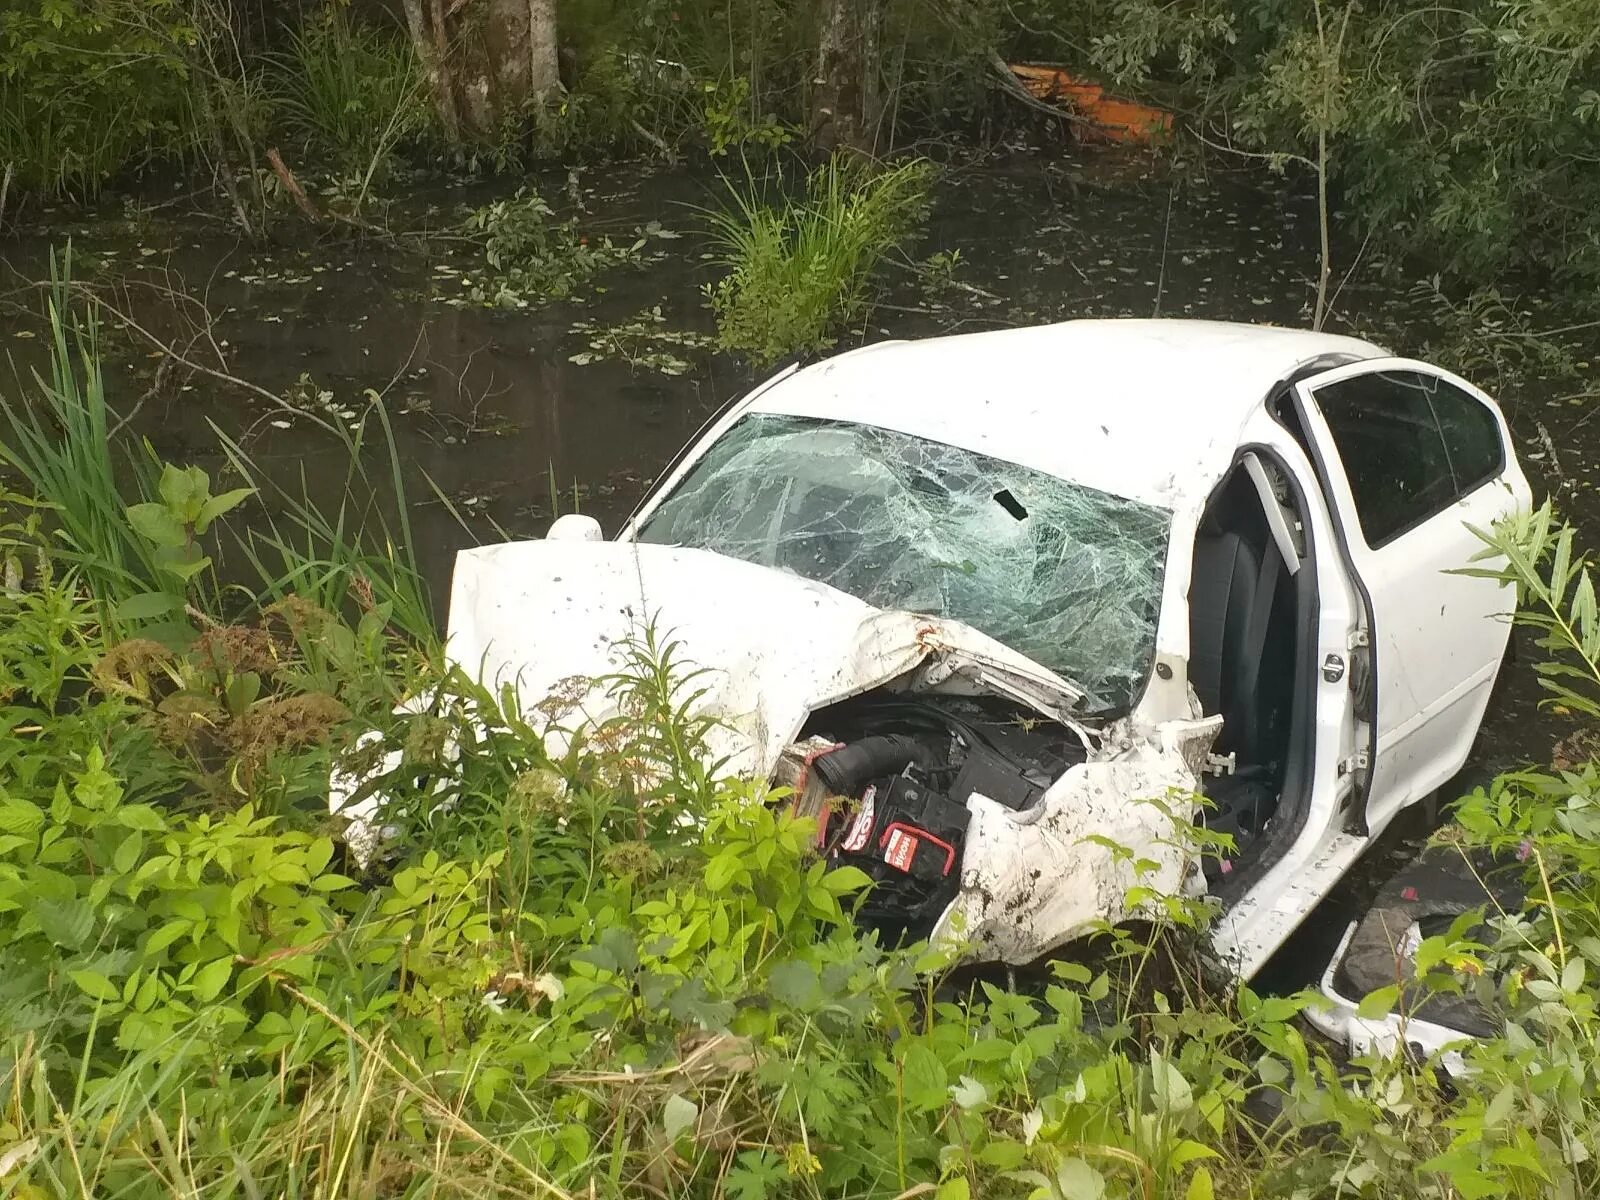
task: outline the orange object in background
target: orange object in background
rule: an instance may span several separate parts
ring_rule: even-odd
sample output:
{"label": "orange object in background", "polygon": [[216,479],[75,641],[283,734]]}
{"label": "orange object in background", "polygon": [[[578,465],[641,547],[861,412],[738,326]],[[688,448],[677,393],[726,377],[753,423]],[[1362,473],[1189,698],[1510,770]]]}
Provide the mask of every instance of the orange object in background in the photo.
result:
{"label": "orange object in background", "polygon": [[1170,135],[1173,122],[1172,114],[1164,110],[1134,102],[1106,96],[1101,85],[1080,81],[1062,67],[1044,64],[1008,64],[1009,68],[1026,90],[1037,99],[1049,103],[1063,103],[1087,123],[1092,134],[1112,142],[1127,144],[1149,144]]}

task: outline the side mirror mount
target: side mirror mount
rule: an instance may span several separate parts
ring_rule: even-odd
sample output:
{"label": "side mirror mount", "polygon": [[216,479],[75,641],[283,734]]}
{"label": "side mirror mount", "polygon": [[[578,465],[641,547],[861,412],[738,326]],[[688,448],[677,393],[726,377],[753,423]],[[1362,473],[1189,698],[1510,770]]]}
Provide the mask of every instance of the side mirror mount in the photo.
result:
{"label": "side mirror mount", "polygon": [[546,540],[556,540],[586,542],[600,542],[604,540],[602,528],[594,517],[578,513],[569,513],[558,517],[551,525],[546,536]]}

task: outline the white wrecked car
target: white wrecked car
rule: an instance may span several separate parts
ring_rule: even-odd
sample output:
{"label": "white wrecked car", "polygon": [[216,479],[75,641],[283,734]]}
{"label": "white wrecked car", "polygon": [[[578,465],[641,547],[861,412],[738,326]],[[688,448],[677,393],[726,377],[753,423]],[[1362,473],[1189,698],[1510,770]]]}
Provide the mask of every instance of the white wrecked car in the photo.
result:
{"label": "white wrecked car", "polygon": [[[673,465],[612,543],[590,517],[561,517],[545,539],[465,551],[457,557],[449,618],[449,654],[493,684],[516,680],[528,710],[566,679],[615,671],[615,647],[652,619],[708,674],[701,708],[723,720],[713,746],[726,768],[794,785],[797,803],[818,816],[820,851],[878,879],[863,918],[889,935],[959,939],[977,959],[1026,964],[1121,912],[1129,885],[1212,890],[1226,905],[1219,938],[1243,974],[1255,972],[1399,810],[1428,796],[1463,764],[1507,644],[1512,595],[1494,582],[1451,574],[1480,548],[1471,532],[1530,500],[1501,416],[1491,398],[1451,374],[1350,338],[1262,327],[1165,320],[1086,322],[870,346],[779,375],[721,413]],[[1201,874],[1171,837],[1171,806],[1233,836],[1237,853]],[[609,715],[599,688],[580,709],[596,720]]]}

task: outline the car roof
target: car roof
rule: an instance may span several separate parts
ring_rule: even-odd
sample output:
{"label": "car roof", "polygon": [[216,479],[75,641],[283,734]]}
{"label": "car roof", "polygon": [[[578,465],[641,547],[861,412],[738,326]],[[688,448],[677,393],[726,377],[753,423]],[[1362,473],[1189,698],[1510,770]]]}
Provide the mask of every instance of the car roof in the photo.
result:
{"label": "car roof", "polygon": [[1174,319],[1108,319],[878,343],[806,367],[754,394],[746,410],[870,424],[976,451],[1120,496],[1174,510],[1201,505],[1234,462],[1242,432],[1273,386],[1310,362],[1332,357],[1335,362],[1383,356],[1381,349],[1356,338],[1266,326]]}

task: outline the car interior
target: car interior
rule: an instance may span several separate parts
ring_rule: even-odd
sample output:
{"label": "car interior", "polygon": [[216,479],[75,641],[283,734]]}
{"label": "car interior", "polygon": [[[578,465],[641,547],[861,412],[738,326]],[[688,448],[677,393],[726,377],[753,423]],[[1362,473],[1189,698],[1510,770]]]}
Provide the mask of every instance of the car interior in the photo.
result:
{"label": "car interior", "polygon": [[1207,874],[1214,877],[1231,872],[1240,861],[1248,861],[1277,814],[1289,774],[1297,679],[1301,666],[1298,612],[1303,589],[1312,587],[1312,571],[1303,570],[1303,529],[1280,476],[1256,455],[1246,455],[1210,499],[1197,530],[1189,598],[1191,630],[1190,680],[1205,713],[1222,715],[1224,725],[1212,752],[1221,765],[1206,777],[1203,789],[1211,805],[1203,817],[1208,828],[1234,837],[1235,854],[1206,862]]}

